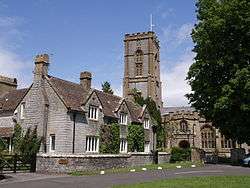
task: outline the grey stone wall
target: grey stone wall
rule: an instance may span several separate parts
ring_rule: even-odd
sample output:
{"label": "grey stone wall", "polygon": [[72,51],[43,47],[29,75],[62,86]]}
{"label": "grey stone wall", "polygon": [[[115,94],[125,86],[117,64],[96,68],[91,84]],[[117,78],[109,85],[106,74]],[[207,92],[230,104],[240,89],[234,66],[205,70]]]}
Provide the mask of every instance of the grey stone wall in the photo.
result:
{"label": "grey stone wall", "polygon": [[[109,155],[46,155],[44,154],[37,157],[37,172],[48,173],[66,173],[74,171],[85,171],[96,170],[116,168],[128,167],[137,166],[148,164],[153,164],[153,158],[152,154],[138,153],[133,153],[131,154]],[[164,153],[159,153],[159,163],[165,163],[169,162],[170,154]]]}

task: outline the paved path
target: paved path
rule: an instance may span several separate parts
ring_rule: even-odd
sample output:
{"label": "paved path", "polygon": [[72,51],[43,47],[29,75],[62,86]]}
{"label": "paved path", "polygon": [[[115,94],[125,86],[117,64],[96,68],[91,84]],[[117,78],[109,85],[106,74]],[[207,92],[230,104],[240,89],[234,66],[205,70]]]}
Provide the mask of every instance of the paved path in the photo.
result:
{"label": "paved path", "polygon": [[18,178],[18,177],[6,182],[0,183],[0,187],[3,188],[45,188],[43,187],[50,188],[106,188],[116,184],[126,184],[133,183],[144,182],[162,179],[182,177],[201,176],[207,176],[214,175],[212,176],[223,175],[250,175],[250,168],[243,167],[239,167],[220,165],[209,165],[203,168],[178,169],[174,170],[161,170],[141,172],[135,172],[119,174],[102,175],[92,176],[70,177],[72,176],[53,176],[34,174],[32,175],[26,174],[27,177]]}

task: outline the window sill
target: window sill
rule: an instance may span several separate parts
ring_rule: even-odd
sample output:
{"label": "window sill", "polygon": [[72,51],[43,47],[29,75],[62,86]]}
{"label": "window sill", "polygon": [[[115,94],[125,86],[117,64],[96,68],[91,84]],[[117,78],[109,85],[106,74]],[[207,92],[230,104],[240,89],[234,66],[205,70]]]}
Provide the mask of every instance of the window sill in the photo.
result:
{"label": "window sill", "polygon": [[85,151],[86,154],[99,154],[99,151]]}
{"label": "window sill", "polygon": [[121,125],[127,125],[129,124],[125,124],[119,123]]}
{"label": "window sill", "polygon": [[100,120],[96,119],[93,119],[89,118],[89,122],[90,121],[98,122]]}

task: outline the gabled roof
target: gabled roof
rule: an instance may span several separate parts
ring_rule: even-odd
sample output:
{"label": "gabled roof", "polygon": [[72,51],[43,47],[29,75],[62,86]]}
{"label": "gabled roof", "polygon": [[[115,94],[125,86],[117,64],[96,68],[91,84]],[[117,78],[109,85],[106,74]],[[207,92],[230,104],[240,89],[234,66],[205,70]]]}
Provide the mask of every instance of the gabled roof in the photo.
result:
{"label": "gabled roof", "polygon": [[88,94],[88,92],[79,84],[57,78],[52,76],[48,76],[47,78],[49,82],[57,94],[63,102],[68,109],[71,110],[76,111],[83,112],[83,110],[81,107],[81,105],[86,98]]}
{"label": "gabled roof", "polygon": [[120,97],[115,95],[103,92],[98,90],[94,90],[102,105],[104,115],[109,117],[118,118],[116,114],[116,112],[122,104],[124,101],[128,107],[129,112],[130,110],[131,120],[132,122],[136,122],[140,123],[140,115],[143,110],[143,108],[132,101]]}
{"label": "gabled roof", "polygon": [[121,97],[111,94],[103,92],[98,90],[94,90],[94,91],[97,95],[97,96],[99,99],[101,103],[103,108],[103,112],[105,116],[117,118],[116,113],[115,115],[116,108],[120,105],[120,101],[123,99]]}
{"label": "gabled roof", "polygon": [[16,108],[26,94],[28,92],[29,88],[25,88],[23,89],[13,90],[4,95],[0,98],[0,114],[7,113],[5,112],[9,112],[13,113]]}

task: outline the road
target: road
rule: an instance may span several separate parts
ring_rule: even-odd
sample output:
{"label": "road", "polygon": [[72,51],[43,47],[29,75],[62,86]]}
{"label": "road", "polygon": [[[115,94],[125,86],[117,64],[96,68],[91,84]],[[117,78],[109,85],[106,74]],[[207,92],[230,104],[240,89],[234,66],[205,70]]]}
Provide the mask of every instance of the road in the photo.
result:
{"label": "road", "polygon": [[50,188],[107,188],[113,185],[118,184],[126,184],[144,182],[163,179],[172,178],[184,177],[201,176],[206,176],[233,175],[250,175],[250,168],[244,167],[231,166],[221,165],[207,165],[206,167],[202,168],[177,169],[173,170],[160,170],[140,172],[135,172],[116,174],[89,176],[74,177],[70,176],[54,176],[34,174],[26,174],[27,177],[17,177],[4,182],[0,183],[0,188],[45,188],[43,187]]}

